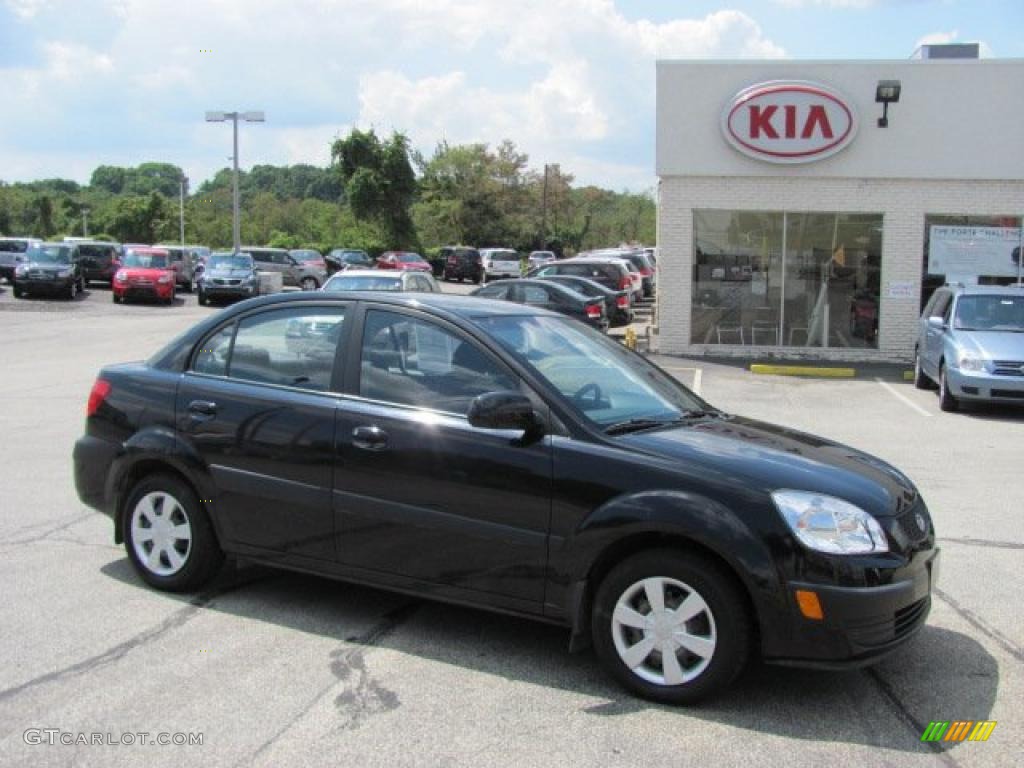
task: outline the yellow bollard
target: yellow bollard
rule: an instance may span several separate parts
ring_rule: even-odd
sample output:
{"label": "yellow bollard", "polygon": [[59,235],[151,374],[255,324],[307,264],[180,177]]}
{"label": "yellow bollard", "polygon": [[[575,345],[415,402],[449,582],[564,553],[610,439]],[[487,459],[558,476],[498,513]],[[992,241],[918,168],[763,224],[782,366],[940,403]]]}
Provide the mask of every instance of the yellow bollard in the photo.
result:
{"label": "yellow bollard", "polygon": [[624,343],[627,348],[631,350],[636,350],[637,344],[637,336],[636,332],[632,326],[629,326],[626,330],[624,336]]}

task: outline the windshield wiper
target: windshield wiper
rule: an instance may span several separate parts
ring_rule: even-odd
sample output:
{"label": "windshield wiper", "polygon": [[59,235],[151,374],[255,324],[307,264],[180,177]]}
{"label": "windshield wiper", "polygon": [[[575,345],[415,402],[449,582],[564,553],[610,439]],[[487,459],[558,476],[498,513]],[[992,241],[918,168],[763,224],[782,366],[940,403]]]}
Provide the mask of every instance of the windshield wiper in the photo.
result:
{"label": "windshield wiper", "polygon": [[678,423],[678,419],[663,419],[635,418],[614,423],[605,428],[604,432],[609,435],[616,435],[639,431],[668,425]]}

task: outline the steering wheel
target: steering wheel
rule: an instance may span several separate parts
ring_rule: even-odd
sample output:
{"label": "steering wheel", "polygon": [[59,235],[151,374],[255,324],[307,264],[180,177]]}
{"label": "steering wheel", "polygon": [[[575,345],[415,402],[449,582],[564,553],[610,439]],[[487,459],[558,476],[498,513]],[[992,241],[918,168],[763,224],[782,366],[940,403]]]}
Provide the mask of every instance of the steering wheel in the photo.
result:
{"label": "steering wheel", "polygon": [[584,385],[571,396],[572,401],[578,405],[583,410],[600,407],[604,400],[602,388],[595,382],[589,382]]}

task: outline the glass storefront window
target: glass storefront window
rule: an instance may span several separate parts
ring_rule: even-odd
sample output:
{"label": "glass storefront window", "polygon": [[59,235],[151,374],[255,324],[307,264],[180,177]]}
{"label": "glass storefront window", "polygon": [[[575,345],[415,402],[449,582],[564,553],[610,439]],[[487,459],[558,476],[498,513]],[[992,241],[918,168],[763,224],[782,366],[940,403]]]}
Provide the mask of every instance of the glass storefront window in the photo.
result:
{"label": "glass storefront window", "polygon": [[921,306],[925,305],[936,288],[948,282],[961,282],[970,284],[1007,285],[1016,283],[1024,270],[1021,260],[1021,218],[1013,216],[986,216],[943,214],[930,214],[925,217]]}
{"label": "glass storefront window", "polygon": [[877,348],[880,294],[882,214],[866,214],[696,210],[695,217],[695,261],[691,341],[695,344],[723,344],[761,346]]}

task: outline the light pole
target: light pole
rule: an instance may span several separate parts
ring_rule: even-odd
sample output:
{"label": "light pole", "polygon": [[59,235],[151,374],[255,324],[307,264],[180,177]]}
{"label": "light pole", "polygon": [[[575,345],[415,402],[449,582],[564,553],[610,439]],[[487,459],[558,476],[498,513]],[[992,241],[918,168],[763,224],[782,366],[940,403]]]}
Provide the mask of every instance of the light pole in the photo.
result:
{"label": "light pole", "polygon": [[238,123],[240,119],[246,122],[265,122],[264,111],[231,112],[215,111],[207,111],[204,118],[208,122],[224,122],[231,119],[233,126],[233,250],[237,252],[240,248],[240,224],[239,201],[238,172],[239,165],[238,158]]}
{"label": "light pole", "polygon": [[188,182],[188,178],[183,173],[179,181],[180,185],[179,211],[180,227],[180,240],[183,253],[185,248],[185,234],[184,211],[185,188]]}
{"label": "light pole", "polygon": [[81,210],[83,222],[83,237],[88,237],[88,219],[87,219],[89,211],[88,207],[83,207]]}

